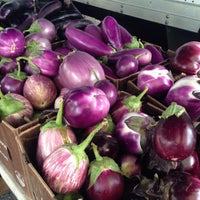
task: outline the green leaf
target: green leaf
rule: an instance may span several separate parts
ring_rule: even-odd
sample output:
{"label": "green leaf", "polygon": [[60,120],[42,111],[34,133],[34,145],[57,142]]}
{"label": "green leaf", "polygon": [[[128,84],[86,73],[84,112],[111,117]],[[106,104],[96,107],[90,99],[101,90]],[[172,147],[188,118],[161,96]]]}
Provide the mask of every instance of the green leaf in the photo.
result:
{"label": "green leaf", "polygon": [[97,179],[101,174],[104,170],[111,170],[115,172],[121,173],[121,171],[118,165],[112,158],[104,156],[103,158],[102,156],[102,160],[93,160],[90,164],[89,170],[88,172],[90,176],[90,182],[89,187],[90,187],[95,183]]}

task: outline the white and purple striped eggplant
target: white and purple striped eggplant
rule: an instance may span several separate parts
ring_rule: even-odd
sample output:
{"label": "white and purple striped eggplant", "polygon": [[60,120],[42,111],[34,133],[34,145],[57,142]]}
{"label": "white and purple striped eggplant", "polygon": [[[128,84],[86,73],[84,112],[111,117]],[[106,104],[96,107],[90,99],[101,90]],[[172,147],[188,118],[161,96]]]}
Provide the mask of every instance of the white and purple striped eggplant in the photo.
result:
{"label": "white and purple striped eggplant", "polygon": [[82,143],[78,144],[68,144],[62,146],[57,149],[47,157],[44,161],[42,170],[44,179],[49,186],[54,192],[62,194],[78,191],[82,186],[84,183],[88,171],[89,161],[88,157],[85,151],[86,148],[89,144],[93,138],[96,133],[102,128],[103,123],[102,122],[97,125],[97,126],[87,137]]}
{"label": "white and purple striped eggplant", "polygon": [[43,161],[44,163],[45,158],[58,148],[64,144],[76,143],[77,141],[76,136],[72,129],[68,126],[66,125],[62,122],[63,114],[63,103],[62,101],[59,105],[59,109],[57,115],[56,120],[51,120],[46,123],[40,128],[40,132],[38,138],[36,154],[37,163],[39,167],[42,167]]}

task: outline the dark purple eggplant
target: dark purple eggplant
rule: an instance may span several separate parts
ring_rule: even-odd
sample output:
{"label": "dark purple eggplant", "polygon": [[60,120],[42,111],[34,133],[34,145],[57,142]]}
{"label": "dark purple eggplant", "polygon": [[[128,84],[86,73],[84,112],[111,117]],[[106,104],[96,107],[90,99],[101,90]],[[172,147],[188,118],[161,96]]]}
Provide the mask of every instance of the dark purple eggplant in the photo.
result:
{"label": "dark purple eggplant", "polygon": [[96,57],[99,57],[109,55],[114,52],[114,50],[106,44],[100,40],[96,38],[90,34],[82,30],[75,28],[66,28],[65,33],[67,39],[73,46],[79,50],[84,51]]}
{"label": "dark purple eggplant", "polygon": [[95,160],[92,161],[89,166],[88,175],[86,178],[86,181],[85,186],[86,190],[87,198],[91,200],[95,199],[96,200],[119,200],[123,197],[125,185],[124,184],[124,178],[118,165],[112,158],[100,155],[97,149],[97,146],[93,144],[93,147],[95,156]]}
{"label": "dark purple eggplant", "polygon": [[7,20],[10,15],[14,15],[17,12],[19,12],[23,10],[23,9],[27,9],[34,8],[35,5],[33,0],[12,0],[10,1],[9,1],[3,4],[0,8],[0,19],[3,20]]}
{"label": "dark purple eggplant", "polygon": [[111,46],[117,50],[121,50],[123,49],[123,45],[121,39],[121,34],[118,22],[117,21],[114,17],[110,16],[106,16],[101,22],[101,26],[100,24],[102,34],[105,41],[111,45]]}
{"label": "dark purple eggplant", "polygon": [[17,62],[15,58],[14,59],[2,57],[0,63],[0,71],[1,75],[7,75],[5,74],[15,71],[13,70],[17,70],[18,67]]}

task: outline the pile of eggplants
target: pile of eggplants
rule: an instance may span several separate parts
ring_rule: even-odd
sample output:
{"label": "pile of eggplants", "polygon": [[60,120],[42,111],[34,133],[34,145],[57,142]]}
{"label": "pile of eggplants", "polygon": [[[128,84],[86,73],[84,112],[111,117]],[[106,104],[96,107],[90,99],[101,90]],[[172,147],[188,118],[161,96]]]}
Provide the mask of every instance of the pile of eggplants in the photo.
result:
{"label": "pile of eggplants", "polygon": [[[98,24],[83,17],[72,2],[55,0],[49,1],[27,1],[20,0],[1,3],[0,12],[0,21],[2,25],[0,32],[0,119],[5,121],[14,127],[18,127],[50,112],[55,113],[54,117],[42,122],[38,135],[38,141],[35,147],[35,165],[42,177],[53,192],[58,200],[71,199],[108,199],[117,200],[146,199],[171,200],[180,199],[187,200],[200,198],[199,151],[199,118],[200,114],[199,87],[200,79],[199,74],[200,42],[194,41],[189,42],[179,47],[172,57],[165,59],[165,55],[154,45],[143,41],[128,31],[113,16],[106,16]],[[125,79],[134,74],[134,83],[137,89],[137,96],[125,91],[120,91],[116,83],[121,78]],[[167,108],[155,115],[150,109],[157,107],[149,102],[149,97],[158,101]],[[14,13],[20,16],[17,20],[13,18]]]}

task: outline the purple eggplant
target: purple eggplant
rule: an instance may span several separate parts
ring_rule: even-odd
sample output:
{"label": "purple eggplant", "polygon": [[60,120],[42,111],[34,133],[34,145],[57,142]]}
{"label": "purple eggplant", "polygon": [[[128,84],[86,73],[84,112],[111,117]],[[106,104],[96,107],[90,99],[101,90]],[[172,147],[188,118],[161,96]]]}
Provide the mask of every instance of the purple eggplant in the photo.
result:
{"label": "purple eggplant", "polygon": [[124,148],[125,152],[137,155],[139,155],[143,153],[145,148],[147,144],[147,131],[151,124],[152,124],[156,121],[152,117],[142,112],[129,112],[125,114],[124,114],[121,119],[117,122],[116,127],[115,134],[119,142],[123,148]]}
{"label": "purple eggplant", "polygon": [[25,37],[23,33],[19,30],[15,28],[11,27],[9,27],[0,31],[0,56],[5,57],[11,58],[15,58],[22,55],[25,49]]}
{"label": "purple eggplant", "polygon": [[58,148],[54,151],[45,159],[43,164],[42,171],[44,179],[49,186],[54,192],[62,194],[78,191],[83,185],[85,181],[87,175],[89,164],[89,160],[87,155],[85,152],[86,147],[88,146],[94,136],[102,127],[102,121],[101,123],[97,125],[95,129],[91,132],[85,140],[79,144],[68,144],[62,146]]}
{"label": "purple eggplant", "polygon": [[189,75],[195,75],[200,69],[200,42],[196,41],[190,41],[180,46],[175,52],[175,55],[172,59],[171,57],[170,64],[171,68],[176,71],[185,73]]}
{"label": "purple eggplant", "polygon": [[20,63],[18,63],[18,69],[13,72],[7,73],[2,79],[0,83],[1,83],[1,91],[5,94],[9,92],[13,93],[22,94],[23,94],[23,89],[25,81],[27,77],[27,74],[25,72],[21,71]]}
{"label": "purple eggplant", "polygon": [[161,51],[157,48],[156,47],[155,45],[149,43],[145,43],[144,46],[144,48],[149,50],[149,52],[150,50],[152,54],[152,58],[151,63],[153,64],[157,64],[162,62],[163,60],[164,62],[164,57]]}
{"label": "purple eggplant", "polygon": [[94,152],[95,156],[95,159],[91,162],[89,166],[88,175],[86,179],[86,185],[85,183],[87,197],[91,200],[95,199],[96,200],[119,200],[123,197],[125,185],[124,184],[124,179],[121,173],[121,171],[118,165],[112,158],[104,156],[101,156],[98,151],[96,145],[93,145]]}
{"label": "purple eggplant", "polygon": [[138,74],[137,81],[137,86],[140,90],[144,90],[144,88],[148,88],[147,94],[155,96],[158,95],[164,94],[171,88],[174,83],[174,81],[173,77],[171,73],[165,66],[157,64],[153,65],[149,65],[140,70]]}
{"label": "purple eggplant", "polygon": [[75,28],[66,28],[65,30],[65,34],[67,39],[73,46],[79,50],[87,52],[96,57],[99,57],[108,55],[114,52],[114,50],[105,43],[100,40],[96,38],[90,34],[82,30]]}
{"label": "purple eggplant", "polygon": [[65,87],[65,88],[72,89],[83,86],[94,86],[95,82],[98,80],[106,79],[105,78],[104,70],[98,61],[92,56],[88,53],[81,51],[76,51],[67,55],[63,60],[59,67],[58,74],[55,79],[58,87],[60,88]]}
{"label": "purple eggplant", "polygon": [[36,155],[37,163],[41,168],[42,166],[44,161],[47,156],[49,155],[59,147],[65,144],[67,144],[76,143],[77,141],[75,134],[71,128],[63,123],[63,103],[64,102],[60,103],[59,108],[57,115],[56,120],[51,120],[47,122],[40,128],[40,132],[38,138]]}
{"label": "purple eggplant", "polygon": [[115,72],[118,77],[123,78],[127,76],[131,75],[137,72],[139,67],[139,63],[137,59],[137,58],[131,55],[124,55],[120,57],[117,62],[115,66]]}
{"label": "purple eggplant", "polygon": [[100,121],[104,119],[103,118],[107,116],[110,108],[110,103],[105,93],[100,89],[93,86],[84,86],[82,87],[76,88],[68,92],[64,100],[64,117],[69,124],[71,126],[77,128],[85,128],[94,125]]}
{"label": "purple eggplant", "polygon": [[118,22],[117,21],[114,17],[110,16],[106,16],[101,22],[101,31],[104,39],[106,43],[110,44],[110,45],[118,51],[123,49],[123,45],[121,39],[121,34]]}
{"label": "purple eggplant", "polygon": [[200,79],[198,76],[194,75],[190,75],[182,78],[176,81],[172,87],[171,87],[166,96],[165,100],[168,105],[173,102],[175,102],[178,104],[184,106],[187,111],[193,121],[198,121],[200,114],[200,106],[199,108],[200,103],[199,92],[199,87]]}
{"label": "purple eggplant", "polygon": [[18,67],[17,62],[15,58],[11,59],[13,58],[8,58],[2,57],[0,63],[0,71],[1,75],[6,75],[6,74],[14,71],[18,69]]}
{"label": "purple eggplant", "polygon": [[173,161],[180,161],[185,159],[193,153],[196,147],[197,135],[196,131],[191,119],[185,109],[185,108],[173,102],[167,108],[162,114],[157,124],[154,126],[152,135],[153,147],[158,155],[162,158],[166,160]]}
{"label": "purple eggplant", "polygon": [[100,40],[104,41],[100,26],[97,25],[92,23],[93,24],[89,24],[84,28],[84,32],[85,30],[86,32],[91,34],[92,35],[96,37]]}
{"label": "purple eggplant", "polygon": [[117,100],[118,96],[118,92],[117,87],[113,84],[115,83],[113,83],[107,79],[102,79],[104,80],[100,80],[96,82],[94,86],[97,88],[101,89],[102,90],[103,90],[107,97],[110,103],[110,107],[115,104],[115,103]]}
{"label": "purple eggplant", "polygon": [[[32,57],[33,56],[29,56],[28,61],[28,62],[25,67],[25,71],[29,72],[29,74],[33,74],[38,73],[38,69],[40,73],[46,76],[53,77],[57,75],[58,73],[59,68],[61,61],[58,55],[55,51],[49,50],[41,50],[37,56],[37,54]],[[36,67],[36,71],[35,69]]]}
{"label": "purple eggplant", "polygon": [[7,20],[11,15],[15,15],[17,11],[18,12],[19,12],[23,10],[23,9],[27,10],[29,9],[33,9],[34,7],[34,1],[32,0],[11,0],[9,1],[5,1],[7,2],[3,4],[0,8],[0,19],[3,20]]}
{"label": "purple eggplant", "polygon": [[134,48],[132,49],[125,49],[121,51],[113,53],[109,55],[104,57],[105,62],[113,64],[117,64],[116,63],[120,57],[121,58],[124,55],[131,55],[135,57],[139,56],[137,55],[142,55],[138,57],[139,67],[144,66],[150,64],[152,59],[152,54],[148,49],[142,48]]}

